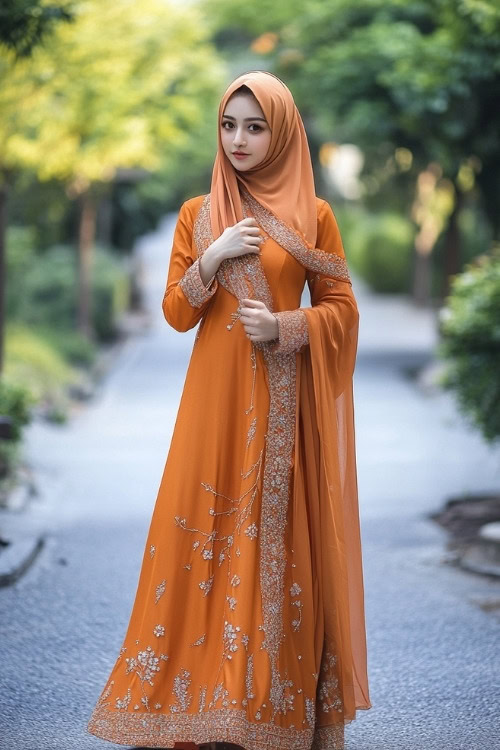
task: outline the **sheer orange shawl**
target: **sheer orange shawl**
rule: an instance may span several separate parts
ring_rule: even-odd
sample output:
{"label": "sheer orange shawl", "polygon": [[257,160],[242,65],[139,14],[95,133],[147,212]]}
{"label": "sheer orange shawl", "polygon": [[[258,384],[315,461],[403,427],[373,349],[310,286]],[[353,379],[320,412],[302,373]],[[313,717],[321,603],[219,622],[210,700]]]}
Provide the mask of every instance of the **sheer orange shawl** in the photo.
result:
{"label": "sheer orange shawl", "polygon": [[292,231],[280,233],[280,244],[310,271],[327,275],[331,289],[328,302],[315,304],[313,291],[311,308],[303,308],[307,318],[309,343],[298,356],[296,388],[297,400],[293,493],[290,523],[294,534],[309,534],[309,546],[315,580],[313,584],[316,614],[315,640],[318,670],[324,648],[333,648],[337,656],[346,723],[355,718],[356,710],[371,708],[368,685],[362,560],[356,467],[353,380],[357,348],[359,316],[350,281],[335,273],[335,255],[346,261],[340,234],[330,239],[331,247],[316,248],[317,228],[317,208],[312,167],[304,126],[290,91],[282,81],[272,74],[261,71],[251,71],[240,76],[230,84],[220,103],[219,124],[226,104],[232,93],[244,83],[254,93],[272,130],[272,139],[266,159],[253,170],[238,174],[224,154],[218,125],[218,149],[213,171],[211,191],[211,222],[213,237],[218,237],[224,229],[242,219],[241,191],[246,192]]}

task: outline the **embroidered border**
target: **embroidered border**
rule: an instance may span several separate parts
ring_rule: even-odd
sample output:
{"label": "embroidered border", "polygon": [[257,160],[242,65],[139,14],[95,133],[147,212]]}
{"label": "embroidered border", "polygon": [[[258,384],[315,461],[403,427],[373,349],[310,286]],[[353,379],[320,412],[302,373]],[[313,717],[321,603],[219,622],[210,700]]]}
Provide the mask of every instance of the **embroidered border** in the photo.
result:
{"label": "embroidered border", "polygon": [[[256,342],[255,346],[261,350],[267,367],[270,396],[262,495],[260,532],[260,571],[264,640],[262,644],[269,656],[271,676],[270,701],[273,711],[269,722],[260,723],[257,712],[253,721],[249,719],[245,710],[205,707],[205,700],[197,713],[187,713],[187,709],[170,713],[136,713],[126,710],[111,710],[108,700],[113,682],[103,694],[89,721],[88,728],[91,733],[114,742],[155,747],[171,746],[174,742],[185,741],[198,743],[227,740],[251,750],[310,750],[312,744],[315,750],[343,750],[343,723],[326,727],[314,726],[317,707],[311,706],[308,730],[282,726],[275,721],[276,715],[293,711],[295,695],[291,692],[292,682],[280,673],[279,653],[284,634],[283,616],[286,557],[285,534],[289,501],[295,431],[296,393],[296,354],[276,351],[276,342]],[[273,300],[259,256],[249,254],[240,258],[228,259],[222,263],[216,275],[219,282],[238,299],[248,295],[260,300],[273,312]],[[212,241],[208,194],[200,207],[193,230],[199,258]],[[192,292],[194,296],[201,291],[195,284]],[[196,270],[185,279],[188,290],[190,275],[196,276]]]}
{"label": "embroidered border", "polygon": [[336,253],[328,253],[318,248],[309,248],[301,237],[263,206],[244,188],[242,188],[242,198],[248,205],[257,220],[264,230],[305,267],[309,270],[347,281],[352,283],[350,277],[346,260]]}
{"label": "embroidered border", "polygon": [[[273,707],[272,719],[277,714],[293,710],[293,696],[290,691],[291,681],[281,678],[279,667],[279,652],[283,637],[284,578],[286,563],[285,536],[295,430],[295,396],[296,362],[294,353],[275,353],[273,342],[255,342],[255,346],[262,351],[267,367],[269,380],[270,398],[262,495],[260,548],[261,554],[260,576],[265,639],[262,645],[269,653],[271,672],[270,701]],[[219,268],[217,277],[222,285],[237,298],[250,297],[261,300],[273,312],[273,302],[271,292],[259,256],[252,254],[236,258],[226,259]],[[206,195],[198,213],[193,230],[199,257],[212,242],[210,219],[210,194]]]}
{"label": "embroidered border", "polygon": [[249,720],[245,711],[237,709],[220,709],[189,714],[153,714],[133,713],[129,711],[107,711],[107,699],[109,693],[105,693],[95,710],[88,727],[90,733],[114,743],[157,748],[172,747],[175,742],[192,742],[199,744],[215,741],[224,741],[240,745],[248,750],[308,750],[312,747],[316,750],[344,750],[344,724],[312,729],[285,728],[272,723],[256,723]]}
{"label": "embroidered border", "polygon": [[278,341],[274,344],[273,353],[290,353],[298,351],[309,342],[309,338],[306,314],[300,309],[273,313],[278,322],[279,332]]}
{"label": "embroidered border", "polygon": [[[275,341],[254,343],[263,353],[269,377],[270,401],[262,495],[260,544],[261,556],[260,576],[265,638],[262,647],[268,651],[271,670],[270,701],[273,707],[272,721],[278,712],[284,714],[294,709],[290,680],[282,679],[279,668],[279,652],[284,633],[283,624],[284,580],[286,561],[285,536],[295,432],[296,392],[296,373],[295,346],[308,340],[307,319],[302,309],[274,313],[284,333],[280,344]],[[330,254],[318,249],[309,249],[295,233],[252,198],[247,192],[243,191],[243,212],[246,217],[250,208],[261,225],[268,233],[308,269],[350,281],[345,260],[336,254]],[[216,275],[222,286],[239,299],[247,296],[262,300],[273,313],[273,300],[259,256],[254,254],[224,260]],[[213,240],[210,221],[210,194],[206,194],[196,218],[193,230],[199,258]]]}
{"label": "embroidered border", "polygon": [[[198,257],[195,262],[188,268],[178,283],[192,307],[199,308],[205,302],[212,297],[216,290],[218,285],[216,280],[211,289],[207,288],[202,281],[199,270],[199,264],[200,260]],[[214,276],[210,282],[214,281]]]}

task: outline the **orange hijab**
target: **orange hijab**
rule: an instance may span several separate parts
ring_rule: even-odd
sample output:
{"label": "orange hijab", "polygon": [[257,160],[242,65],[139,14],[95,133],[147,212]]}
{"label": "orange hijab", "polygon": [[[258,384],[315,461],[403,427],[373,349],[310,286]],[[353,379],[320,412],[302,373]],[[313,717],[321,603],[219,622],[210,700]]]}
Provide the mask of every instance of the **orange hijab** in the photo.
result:
{"label": "orange hijab", "polygon": [[[244,219],[238,185],[242,184],[257,201],[299,234],[309,247],[315,247],[317,228],[317,211],[313,171],[305,128],[291,93],[286,84],[273,74],[265,71],[250,71],[239,76],[229,86],[220,101],[218,123],[218,148],[213,169],[211,185],[211,226],[214,240],[227,228]],[[221,142],[220,124],[229,98],[242,84],[251,89],[263,112],[272,134],[269,150],[264,160],[258,165],[244,172],[236,171],[225,153]]]}

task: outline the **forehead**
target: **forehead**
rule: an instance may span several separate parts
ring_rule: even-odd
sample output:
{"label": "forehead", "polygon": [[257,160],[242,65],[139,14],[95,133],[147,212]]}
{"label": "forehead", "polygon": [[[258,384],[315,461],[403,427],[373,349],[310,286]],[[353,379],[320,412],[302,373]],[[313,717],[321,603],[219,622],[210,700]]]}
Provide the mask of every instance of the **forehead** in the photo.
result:
{"label": "forehead", "polygon": [[236,93],[232,95],[226,104],[223,113],[223,115],[231,116],[235,118],[256,117],[265,119],[265,116],[258,102],[254,96],[250,94],[244,94],[236,92]]}

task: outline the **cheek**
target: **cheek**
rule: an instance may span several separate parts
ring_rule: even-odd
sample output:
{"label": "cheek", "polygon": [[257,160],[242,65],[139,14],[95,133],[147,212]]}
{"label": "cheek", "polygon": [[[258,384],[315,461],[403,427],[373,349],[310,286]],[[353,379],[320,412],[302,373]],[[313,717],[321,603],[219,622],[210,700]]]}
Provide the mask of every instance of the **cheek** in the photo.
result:
{"label": "cheek", "polygon": [[226,129],[221,129],[221,139],[222,143],[225,148],[231,143],[231,131]]}
{"label": "cheek", "polygon": [[271,140],[271,135],[266,133],[266,134],[262,136],[259,140],[259,150],[260,154],[264,157],[266,154],[269,148]]}

